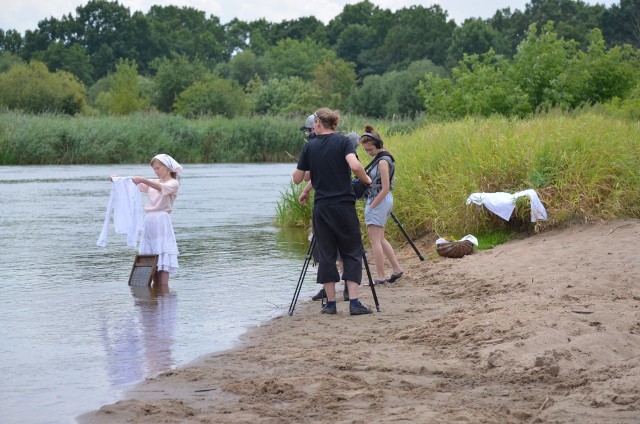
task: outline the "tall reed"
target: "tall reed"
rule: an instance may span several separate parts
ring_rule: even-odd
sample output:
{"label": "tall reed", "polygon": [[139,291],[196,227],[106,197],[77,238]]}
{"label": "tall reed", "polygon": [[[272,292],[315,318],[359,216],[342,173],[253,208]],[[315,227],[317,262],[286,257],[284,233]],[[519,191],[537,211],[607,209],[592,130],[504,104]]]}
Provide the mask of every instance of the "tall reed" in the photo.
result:
{"label": "tall reed", "polygon": [[[555,112],[524,120],[518,120],[501,117],[471,118],[449,123],[430,123],[411,133],[388,136],[382,128],[385,147],[395,156],[397,166],[394,193],[394,212],[412,238],[427,235],[457,239],[467,234],[495,234],[496,230],[533,232],[578,221],[582,222],[627,217],[640,218],[640,123],[611,117],[588,111],[574,116]],[[514,192],[534,188],[548,211],[548,220],[531,223],[529,198],[520,198],[516,203],[516,209],[511,221],[505,221],[485,209],[466,204],[467,197],[476,192]],[[392,239],[401,240],[403,235],[390,219],[386,232]],[[371,160],[359,148],[359,155],[364,165]],[[364,206],[357,203],[361,217]]]}
{"label": "tall reed", "polygon": [[576,221],[590,221],[620,217],[640,217],[640,125],[636,122],[608,118],[590,113],[574,116],[556,112],[522,121],[499,117],[480,119],[469,118],[459,122],[429,125],[408,136],[390,139],[389,147],[398,160],[394,210],[419,234],[430,233],[460,236],[470,232],[485,232],[510,225],[489,212],[466,205],[466,199],[474,192],[505,192],[512,193],[526,189],[535,189],[547,209],[549,220],[530,223],[530,209],[527,201],[516,202],[516,211],[511,223],[517,222],[520,228],[533,231],[552,226],[564,225]]}

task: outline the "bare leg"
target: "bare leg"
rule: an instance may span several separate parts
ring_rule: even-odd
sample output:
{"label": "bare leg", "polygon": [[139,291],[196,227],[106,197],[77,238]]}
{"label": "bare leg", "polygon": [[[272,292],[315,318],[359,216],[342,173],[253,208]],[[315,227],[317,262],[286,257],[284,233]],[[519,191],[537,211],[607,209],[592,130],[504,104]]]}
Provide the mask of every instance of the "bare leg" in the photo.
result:
{"label": "bare leg", "polygon": [[384,236],[384,227],[379,226],[375,225],[368,225],[367,228],[371,246],[374,258],[377,280],[385,280],[384,261],[384,253],[382,243]]}
{"label": "bare leg", "polygon": [[169,281],[169,272],[163,271],[157,271],[154,276],[154,284],[157,285],[167,285],[168,287]]}
{"label": "bare leg", "polygon": [[327,298],[327,301],[335,301],[335,288],[336,282],[331,282],[327,283],[323,283],[323,284]]}
{"label": "bare leg", "polygon": [[389,261],[391,265],[393,270],[393,274],[399,274],[402,270],[396,256],[392,246],[390,244],[384,237],[381,243],[384,254]]}
{"label": "bare leg", "polygon": [[359,284],[353,281],[347,281],[346,283],[348,288],[349,298],[350,299],[354,299],[358,298]]}

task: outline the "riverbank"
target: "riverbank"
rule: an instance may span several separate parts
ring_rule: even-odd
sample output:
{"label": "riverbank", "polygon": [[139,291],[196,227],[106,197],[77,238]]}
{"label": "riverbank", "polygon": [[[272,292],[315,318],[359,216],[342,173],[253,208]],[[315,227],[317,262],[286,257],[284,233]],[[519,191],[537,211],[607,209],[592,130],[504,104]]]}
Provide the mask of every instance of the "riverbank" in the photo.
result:
{"label": "riverbank", "polygon": [[[436,258],[420,262],[408,245],[399,254],[406,275],[395,284],[376,288],[382,311],[368,316],[349,317],[347,304],[339,300],[337,316],[321,316],[319,302],[300,302],[293,316],[278,317],[248,333],[239,348],[211,356],[144,382],[128,392],[126,399],[79,417],[79,423],[240,422],[280,423],[453,422],[514,423],[531,422],[634,423],[640,420],[640,227],[638,219],[553,230],[458,259]],[[417,243],[424,256],[430,254],[432,240]],[[373,306],[369,287],[362,288],[364,302]]]}

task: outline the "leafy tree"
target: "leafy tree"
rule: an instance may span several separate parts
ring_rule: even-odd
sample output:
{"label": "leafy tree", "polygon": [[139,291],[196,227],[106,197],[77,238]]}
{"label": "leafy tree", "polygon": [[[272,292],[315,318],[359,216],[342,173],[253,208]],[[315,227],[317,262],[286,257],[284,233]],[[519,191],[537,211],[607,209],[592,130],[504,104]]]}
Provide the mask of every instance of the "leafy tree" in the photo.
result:
{"label": "leafy tree", "polygon": [[352,108],[355,113],[371,117],[382,117],[386,116],[386,109],[385,105],[390,95],[388,88],[384,83],[384,78],[380,75],[370,75],[365,77],[362,84],[354,94],[352,102]]}
{"label": "leafy tree", "polygon": [[492,18],[487,21],[509,44],[509,52],[506,56],[510,58],[516,53],[517,47],[525,38],[527,29],[530,24],[530,18],[521,11],[519,9],[512,12],[510,8],[504,8],[497,11]]}
{"label": "leafy tree", "polygon": [[406,68],[409,63],[416,60],[428,59],[438,65],[445,65],[447,54],[451,41],[451,36],[456,22],[447,21],[447,14],[438,5],[427,8],[420,6],[413,6],[399,10],[395,13],[395,18],[392,28],[388,31],[383,44],[379,49],[379,59],[387,64],[387,70],[392,64],[394,69]]}
{"label": "leafy tree", "polygon": [[639,76],[636,70],[640,64],[638,54],[629,46],[622,47],[617,46],[607,52],[605,42],[599,29],[593,29],[589,35],[590,43],[586,52],[580,51],[576,57],[571,61],[564,72],[551,84],[558,92],[563,93],[564,102],[561,106],[573,108],[586,104],[605,103],[614,97],[625,98],[639,80]]}
{"label": "leafy tree", "polygon": [[181,92],[185,90],[195,82],[203,79],[207,72],[206,66],[199,60],[190,61],[186,56],[180,55],[173,55],[171,59],[165,58],[157,60],[151,65],[157,69],[155,79],[156,95],[154,101],[154,105],[160,110],[164,112],[172,112],[174,103]]}
{"label": "leafy tree", "polygon": [[529,0],[524,13],[528,18],[529,23],[535,23],[540,27],[550,21],[557,23],[554,28],[559,37],[576,41],[576,42],[585,47],[588,41],[587,37],[591,29],[598,27],[601,16],[604,10],[604,6],[600,5],[591,6],[579,0]]}
{"label": "leafy tree", "polygon": [[[65,35],[86,50],[95,69],[94,79],[104,76],[110,71],[114,69],[119,58],[133,58],[132,47],[132,42],[138,36],[133,29],[130,12],[128,8],[120,4],[116,1],[112,2],[105,0],[89,0],[86,5],[76,7],[76,18],[69,17],[53,27],[58,29],[59,33],[55,39],[65,40]],[[44,30],[39,25],[40,31]]]}
{"label": "leafy tree", "polygon": [[264,78],[266,75],[263,64],[254,52],[250,50],[245,50],[234,55],[228,63],[228,77],[238,82],[243,86],[245,86],[257,75]]}
{"label": "leafy tree", "polygon": [[393,71],[388,73],[383,76],[391,94],[391,97],[387,103],[387,107],[386,116],[407,116],[414,117],[419,113],[424,111],[424,100],[419,96],[418,87],[420,83],[425,77],[429,73],[436,75],[443,76],[447,74],[443,67],[437,66],[428,60],[419,60],[411,63],[407,69],[402,71]]}
{"label": "leafy tree", "polygon": [[321,104],[336,109],[345,109],[349,103],[349,98],[356,86],[356,76],[353,64],[339,59],[334,60],[326,60],[317,66],[314,75],[313,85],[318,93],[321,93]]}
{"label": "leafy tree", "polygon": [[149,106],[150,102],[149,98],[142,97],[139,85],[137,70],[137,65],[132,61],[121,59],[118,64],[111,80],[109,89],[98,94],[95,102],[98,109],[104,113],[118,115],[127,115],[145,109]]}
{"label": "leafy tree", "polygon": [[279,23],[273,25],[273,30],[278,40],[286,39],[288,38],[300,41],[307,39],[313,40],[320,45],[324,46],[328,45],[328,33],[324,24],[316,18],[312,16],[308,17],[303,17],[293,20],[285,20]]}
{"label": "leafy tree", "polygon": [[36,60],[40,61],[46,64],[49,69],[53,71],[60,70],[64,70],[74,74],[86,85],[91,85],[93,82],[93,73],[94,69],[87,54],[86,50],[81,47],[76,43],[68,47],[60,42],[51,42],[46,51],[35,52],[32,57]]}
{"label": "leafy tree", "polygon": [[374,42],[376,37],[376,33],[375,29],[367,25],[359,24],[351,24],[343,29],[336,42],[335,47],[338,56],[344,60],[356,63],[359,55],[362,51],[376,47]]}
{"label": "leafy tree", "polygon": [[488,53],[477,55],[465,55],[463,60],[453,70],[451,79],[444,78],[429,74],[424,82],[420,84],[419,91],[424,100],[427,113],[436,116],[451,118],[459,118],[469,115],[489,116],[496,113],[508,116],[523,116],[531,112],[531,108],[528,103],[526,94],[508,77],[509,71],[509,61],[496,55],[491,49]]}
{"label": "leafy tree", "polygon": [[527,96],[533,110],[540,108],[547,109],[554,106],[567,106],[565,96],[554,84],[567,67],[571,61],[577,57],[577,42],[562,40],[553,30],[553,21],[543,25],[540,36],[537,32],[536,24],[531,25],[526,38],[518,47],[518,51],[514,58],[511,73],[512,77]]}
{"label": "leafy tree", "polygon": [[269,76],[277,78],[299,77],[307,81],[311,80],[315,69],[317,65],[327,60],[331,60],[335,59],[335,52],[321,47],[317,42],[308,39],[301,41],[289,39],[278,41],[277,45],[269,49],[264,56],[264,62]]}
{"label": "leafy tree", "polygon": [[328,27],[328,31],[330,44],[335,45],[341,37],[342,32],[352,25],[358,25],[366,27],[374,28],[372,20],[375,15],[381,12],[381,8],[366,0],[353,4],[346,4],[344,7],[342,12],[329,22]]}
{"label": "leafy tree", "polygon": [[620,0],[618,4],[612,4],[610,8],[604,11],[600,24],[603,34],[609,45],[615,45],[630,44],[636,48],[640,48],[640,0]]}
{"label": "leafy tree", "polygon": [[202,61],[214,63],[218,61],[228,60],[231,55],[232,51],[225,51],[225,38],[224,28],[217,17],[206,18],[205,13],[190,7],[164,6],[152,6],[147,15],[153,40],[158,44],[158,49],[162,54],[173,53],[181,55],[193,60],[197,58]]}
{"label": "leafy tree", "polygon": [[270,80],[265,84],[255,84],[258,86],[253,90],[254,102],[254,109],[256,113],[267,114],[279,114],[277,113],[304,115],[317,108],[321,101],[321,95],[310,82],[305,81],[299,77],[289,77],[280,79],[276,78]]}
{"label": "leafy tree", "polygon": [[0,55],[0,73],[6,72],[10,69],[15,65],[20,64],[25,64],[20,57],[12,53],[8,52],[2,52]]}
{"label": "leafy tree", "polygon": [[7,52],[17,54],[21,53],[23,46],[24,42],[22,37],[20,33],[15,30],[7,30],[6,32],[0,29],[0,52]]}
{"label": "leafy tree", "polygon": [[20,64],[14,65],[5,73],[0,74],[0,104],[10,109],[17,109],[32,113],[55,112],[73,115],[82,112],[86,105],[85,100],[85,86],[78,81],[74,75],[64,71],[58,71],[51,74],[44,63],[33,61],[27,65]]}
{"label": "leafy tree", "polygon": [[510,47],[507,39],[488,23],[481,19],[468,19],[460,26],[455,28],[452,34],[452,41],[448,52],[447,63],[456,64],[462,59],[464,54],[469,55],[487,53],[491,48],[498,54],[503,54],[508,56],[510,53]]}
{"label": "leafy tree", "polygon": [[197,81],[179,95],[175,105],[176,113],[190,118],[202,115],[220,115],[230,118],[248,114],[251,107],[249,99],[237,82],[226,80],[222,78],[212,78],[205,81]]}

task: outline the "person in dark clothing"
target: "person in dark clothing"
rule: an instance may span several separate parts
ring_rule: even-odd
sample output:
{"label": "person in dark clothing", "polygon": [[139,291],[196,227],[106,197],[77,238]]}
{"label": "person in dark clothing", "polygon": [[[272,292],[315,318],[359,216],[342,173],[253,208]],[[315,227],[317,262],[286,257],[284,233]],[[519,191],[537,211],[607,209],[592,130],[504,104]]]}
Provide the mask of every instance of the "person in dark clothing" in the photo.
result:
{"label": "person in dark clothing", "polygon": [[292,175],[295,184],[311,180],[315,192],[312,216],[314,234],[316,239],[315,250],[318,262],[317,283],[323,284],[328,302],[321,312],[327,314],[336,314],[335,285],[341,279],[336,264],[338,252],[343,262],[343,277],[348,287],[351,315],[371,314],[372,310],[361,303],[358,298],[358,291],[362,276],[362,257],[363,249],[360,228],[351,181],[351,171],[366,184],[371,184],[371,180],[356,156],[354,146],[346,136],[335,132],[340,117],[338,112],[323,107],[314,113],[314,129],[316,136],[308,141],[303,147],[297,166]]}

